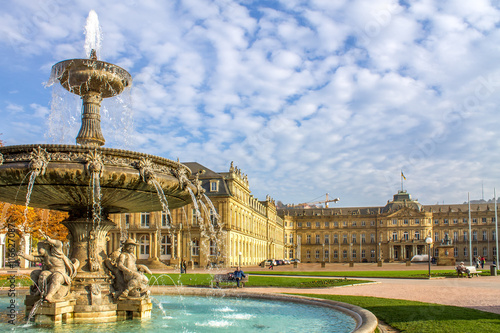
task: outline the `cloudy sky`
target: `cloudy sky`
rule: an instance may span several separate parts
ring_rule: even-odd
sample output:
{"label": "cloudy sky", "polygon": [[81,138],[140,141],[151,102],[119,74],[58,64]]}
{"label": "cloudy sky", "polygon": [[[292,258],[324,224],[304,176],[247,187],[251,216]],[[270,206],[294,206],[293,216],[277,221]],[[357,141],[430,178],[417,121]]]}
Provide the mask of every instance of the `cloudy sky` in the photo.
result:
{"label": "cloudy sky", "polygon": [[[252,193],[261,200],[267,195],[289,204],[322,199],[325,193],[341,198],[339,206],[363,206],[384,205],[401,186],[401,169],[407,179],[403,186],[424,204],[465,202],[468,192],[476,199],[493,197],[493,187],[500,187],[500,119],[498,107],[500,103],[500,9],[497,1],[477,0],[473,1],[309,0],[200,0],[42,1],[20,0],[4,2],[0,11],[0,138],[7,145],[35,143],[73,143],[77,133],[80,108],[78,99],[58,90],[46,87],[52,64],[65,59],[84,57],[84,28],[90,9],[97,12],[103,35],[100,59],[117,64],[130,72],[134,78],[133,87],[117,101],[107,101],[103,109],[103,130],[109,147],[130,149],[188,162],[196,161],[215,171],[227,171],[232,160],[249,178]],[[122,102],[133,103],[128,108]]]}

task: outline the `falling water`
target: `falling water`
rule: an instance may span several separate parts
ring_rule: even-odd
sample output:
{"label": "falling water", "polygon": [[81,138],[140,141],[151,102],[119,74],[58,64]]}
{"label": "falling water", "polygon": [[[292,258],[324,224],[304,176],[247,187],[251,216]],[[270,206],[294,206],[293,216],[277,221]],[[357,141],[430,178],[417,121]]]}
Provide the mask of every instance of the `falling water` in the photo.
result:
{"label": "falling water", "polygon": [[188,192],[189,192],[195,209],[197,218],[199,224],[203,224],[201,223],[202,221],[201,214],[198,205],[197,200],[193,192],[190,187],[187,187]]}
{"label": "falling water", "polygon": [[92,216],[93,224],[94,228],[99,227],[101,220],[101,200],[100,177],[100,172],[92,172],[91,179],[92,204]]}
{"label": "falling water", "polygon": [[93,10],[91,10],[87,18],[85,29],[85,43],[84,45],[86,58],[90,58],[91,50],[95,50],[97,55],[98,60],[100,57],[101,46],[102,40],[102,32],[100,27],[97,13]]}
{"label": "falling water", "polygon": [[39,173],[39,171],[34,170],[30,172],[30,178],[29,180],[27,189],[25,206],[24,213],[24,220],[21,231],[23,235],[23,237],[26,230],[26,229],[28,221],[28,211],[31,195],[33,188],[35,180]]}
{"label": "falling water", "polygon": [[40,298],[39,300],[35,302],[28,316],[27,323],[25,324],[29,324],[36,313],[38,309],[43,302],[44,301],[43,298]]}

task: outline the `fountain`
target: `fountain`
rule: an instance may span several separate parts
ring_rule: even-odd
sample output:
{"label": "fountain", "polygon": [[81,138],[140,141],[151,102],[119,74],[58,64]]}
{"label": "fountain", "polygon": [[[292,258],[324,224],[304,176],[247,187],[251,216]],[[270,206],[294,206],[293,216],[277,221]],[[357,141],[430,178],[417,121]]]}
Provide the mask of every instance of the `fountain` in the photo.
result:
{"label": "fountain", "polygon": [[[115,324],[112,331],[155,330],[165,326],[166,314],[164,307],[169,306],[169,316],[177,316],[172,330],[194,331],[198,328],[218,330],[222,327],[234,325],[243,330],[281,331],[284,323],[303,315],[299,330],[324,331],[332,325],[332,312],[345,313],[347,318],[338,319],[335,331],[344,332],[354,329],[364,332],[373,331],[376,320],[372,318],[369,331],[365,326],[367,314],[361,309],[343,304],[326,304],[337,311],[326,312],[317,319],[312,316],[322,311],[316,309],[306,314],[311,305],[323,305],[318,302],[292,296],[271,296],[246,293],[251,298],[306,304],[292,311],[289,307],[275,302],[270,304],[238,299],[239,294],[210,289],[202,292],[205,312],[200,312],[197,299],[193,309],[203,318],[186,324],[177,319],[188,320],[190,313],[179,312],[178,301],[163,296],[156,300],[163,312],[161,317],[151,313],[152,305],[147,279],[142,272],[150,272],[146,266],[136,264],[135,249],[138,243],[124,234],[123,249],[114,252],[108,256],[105,249],[107,233],[116,226],[107,216],[114,213],[163,211],[167,216],[170,209],[182,207],[192,202],[201,220],[200,208],[209,216],[208,207],[213,213],[213,221],[202,232],[216,242],[217,236],[224,233],[222,224],[212,203],[204,193],[197,175],[190,182],[191,170],[180,163],[164,158],[136,152],[102,147],[105,142],[100,125],[100,108],[102,99],[116,96],[131,84],[132,79],[129,73],[118,66],[98,60],[98,41],[94,37],[87,59],[70,59],[55,64],[52,69],[51,82],[59,82],[66,90],[81,97],[83,102],[81,127],[76,140],[77,145],[36,144],[0,147],[0,201],[68,212],[69,216],[63,223],[69,230],[70,249],[67,257],[64,253],[62,242],[41,234],[45,240],[39,242],[37,254],[19,253],[27,260],[43,263],[42,269],[33,271],[31,275],[34,284],[25,300],[25,312],[39,324],[67,323],[72,324],[90,323],[95,325],[78,325],[78,330],[108,330],[105,323],[134,318],[154,318],[143,325],[136,321],[128,325]],[[12,302],[0,298],[1,309],[12,308]],[[233,308],[233,297],[242,302],[242,309]],[[182,290],[183,294],[199,294],[199,290]],[[277,312],[269,311],[271,306],[278,307]],[[312,330],[311,321],[320,325]],[[19,193],[26,193],[25,200],[19,197]],[[23,234],[28,231],[22,228],[18,231]],[[0,322],[0,329],[8,328]],[[40,328],[40,332],[53,329]],[[229,311],[240,313],[224,314]],[[220,301],[213,301],[213,295]],[[208,315],[214,318],[207,321]]]}
{"label": "fountain", "polygon": [[[43,262],[45,266],[32,277],[36,286],[26,298],[27,312],[40,305],[35,315],[35,321],[39,323],[68,321],[79,322],[108,322],[127,317],[140,318],[150,317],[151,303],[147,289],[147,279],[139,271],[148,271],[147,267],[136,266],[134,252],[135,240],[125,241],[125,250],[108,258],[105,251],[106,235],[116,225],[107,216],[112,213],[158,211],[181,207],[191,202],[193,191],[198,196],[198,188],[189,181],[191,171],[186,166],[168,159],[141,153],[103,147],[105,140],[100,128],[100,108],[102,99],[119,95],[132,81],[131,75],[125,70],[117,66],[97,59],[97,52],[92,48],[89,58],[65,60],[54,65],[52,69],[51,82],[59,82],[66,90],[81,97],[83,102],[81,127],[76,140],[77,145],[37,144],[0,147],[0,201],[68,212],[70,216],[62,223],[69,229],[70,249],[68,258],[63,254],[61,242],[46,237],[46,241],[39,243],[38,256],[20,253],[27,260]],[[18,193],[27,193],[25,203],[18,197]]]}

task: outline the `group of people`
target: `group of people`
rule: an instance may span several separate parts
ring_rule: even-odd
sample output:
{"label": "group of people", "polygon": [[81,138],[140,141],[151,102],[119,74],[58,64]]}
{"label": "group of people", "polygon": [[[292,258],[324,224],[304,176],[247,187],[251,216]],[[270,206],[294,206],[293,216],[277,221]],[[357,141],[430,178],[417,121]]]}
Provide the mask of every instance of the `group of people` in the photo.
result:
{"label": "group of people", "polygon": [[485,260],[484,256],[482,257],[476,257],[478,258],[474,257],[473,260],[474,264],[475,263],[476,268],[480,268],[478,267],[484,268]]}

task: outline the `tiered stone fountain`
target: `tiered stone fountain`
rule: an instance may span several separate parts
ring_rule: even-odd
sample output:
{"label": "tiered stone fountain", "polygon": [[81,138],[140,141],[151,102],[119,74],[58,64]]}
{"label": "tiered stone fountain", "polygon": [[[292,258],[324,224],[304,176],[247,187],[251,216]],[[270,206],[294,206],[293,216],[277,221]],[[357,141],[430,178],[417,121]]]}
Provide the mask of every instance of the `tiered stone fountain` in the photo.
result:
{"label": "tiered stone fountain", "polygon": [[[25,145],[0,147],[0,201],[24,205],[19,193],[28,193],[30,206],[69,212],[69,218],[63,222],[70,232],[70,243],[69,260],[64,261],[69,270],[55,266],[49,261],[61,259],[60,245],[49,238],[39,246],[38,260],[45,264],[41,273],[46,275],[46,286],[38,285],[26,299],[27,313],[36,305],[35,321],[39,323],[78,322],[103,322],[114,321],[128,317],[139,318],[149,317],[151,312],[151,302],[145,285],[141,283],[135,262],[124,268],[119,262],[122,254],[118,253],[110,259],[105,251],[106,235],[115,225],[108,217],[109,213],[159,211],[164,209],[165,203],[158,199],[158,188],[162,191],[170,208],[178,208],[191,202],[191,192],[197,193],[197,188],[188,180],[191,172],[186,166],[168,159],[135,152],[101,147],[105,142],[100,125],[100,106],[102,99],[120,94],[132,81],[130,74],[118,66],[97,60],[94,52],[90,59],[75,59],[63,61],[53,66],[52,74],[66,90],[81,96],[83,101],[82,124],[76,141],[78,145]],[[132,266],[135,280],[129,283],[122,281]],[[50,294],[51,285],[58,289],[57,293]],[[31,261],[37,256],[23,255]],[[69,280],[60,279],[58,275],[68,276]],[[130,240],[128,245],[134,245],[134,241]],[[56,273],[57,269],[62,270],[62,274]],[[126,295],[121,293],[127,288]]]}

